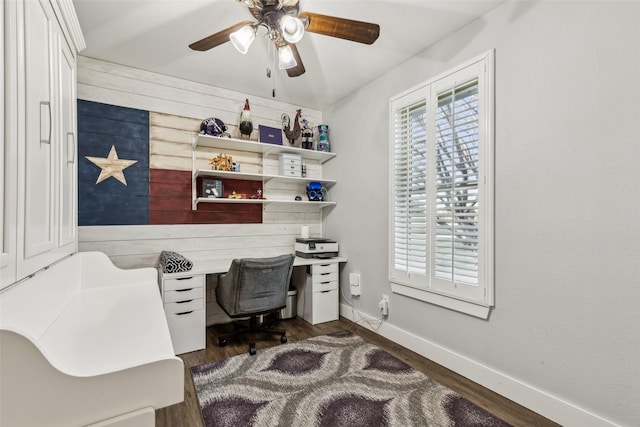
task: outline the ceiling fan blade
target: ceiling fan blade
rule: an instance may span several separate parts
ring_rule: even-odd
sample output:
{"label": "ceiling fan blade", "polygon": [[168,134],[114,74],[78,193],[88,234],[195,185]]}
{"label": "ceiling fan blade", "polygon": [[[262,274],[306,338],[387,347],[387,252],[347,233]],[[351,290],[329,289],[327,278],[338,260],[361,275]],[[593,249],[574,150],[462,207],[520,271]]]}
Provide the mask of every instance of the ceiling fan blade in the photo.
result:
{"label": "ceiling fan blade", "polygon": [[296,77],[301,75],[305,73],[305,68],[303,64],[297,48],[295,44],[289,44],[297,64],[295,67],[290,68],[286,69],[287,73],[289,77]]}
{"label": "ceiling fan blade", "polygon": [[239,29],[244,26],[253,23],[250,21],[243,21],[209,36],[202,39],[189,45],[192,50],[204,51],[208,50],[225,43],[225,42],[229,41],[229,35],[233,32]]}
{"label": "ceiling fan blade", "polygon": [[324,15],[308,12],[303,12],[298,16],[309,18],[309,23],[306,31],[366,44],[373,44],[379,36],[380,26],[376,24]]}

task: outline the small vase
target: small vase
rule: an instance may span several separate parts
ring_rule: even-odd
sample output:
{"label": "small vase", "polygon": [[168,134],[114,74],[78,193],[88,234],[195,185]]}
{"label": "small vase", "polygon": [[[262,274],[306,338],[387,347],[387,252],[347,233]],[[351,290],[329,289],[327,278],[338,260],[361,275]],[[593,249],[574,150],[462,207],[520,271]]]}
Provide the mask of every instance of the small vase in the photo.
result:
{"label": "small vase", "polygon": [[317,126],[318,130],[319,136],[317,144],[317,151],[330,152],[330,143],[328,137],[328,125],[321,124]]}

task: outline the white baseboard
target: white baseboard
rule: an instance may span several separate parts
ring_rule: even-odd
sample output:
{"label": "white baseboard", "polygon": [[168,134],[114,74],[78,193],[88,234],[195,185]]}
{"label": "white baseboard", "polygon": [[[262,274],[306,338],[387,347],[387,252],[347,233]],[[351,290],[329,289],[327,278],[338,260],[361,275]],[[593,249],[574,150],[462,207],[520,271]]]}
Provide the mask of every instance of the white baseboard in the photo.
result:
{"label": "white baseboard", "polygon": [[510,376],[493,369],[428,340],[406,331],[386,322],[380,324],[380,320],[358,310],[346,304],[340,303],[340,315],[356,323],[461,375],[549,419],[567,427],[599,427],[608,426],[615,427],[617,424]]}

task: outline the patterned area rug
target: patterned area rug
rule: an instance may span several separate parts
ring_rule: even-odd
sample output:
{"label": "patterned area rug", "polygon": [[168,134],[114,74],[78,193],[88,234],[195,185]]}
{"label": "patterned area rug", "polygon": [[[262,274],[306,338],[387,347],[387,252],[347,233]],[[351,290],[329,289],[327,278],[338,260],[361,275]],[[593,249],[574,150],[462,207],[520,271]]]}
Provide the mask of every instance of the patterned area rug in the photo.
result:
{"label": "patterned area rug", "polygon": [[366,342],[360,337],[348,331],[336,333],[260,350],[256,356],[241,355],[191,368],[205,427],[222,426],[361,426],[365,427],[384,426],[509,426],[507,424],[375,346]]}

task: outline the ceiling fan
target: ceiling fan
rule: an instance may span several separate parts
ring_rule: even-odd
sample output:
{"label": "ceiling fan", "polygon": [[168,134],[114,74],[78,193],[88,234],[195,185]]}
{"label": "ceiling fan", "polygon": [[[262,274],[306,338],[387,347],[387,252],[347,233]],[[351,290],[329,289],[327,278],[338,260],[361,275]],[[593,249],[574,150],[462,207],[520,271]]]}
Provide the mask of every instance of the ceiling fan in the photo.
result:
{"label": "ceiling fan", "polygon": [[379,36],[380,28],[378,24],[364,22],[307,12],[299,13],[299,0],[235,0],[246,5],[256,21],[243,21],[202,39],[189,45],[192,50],[205,51],[229,41],[242,53],[246,53],[249,47],[255,38],[258,28],[262,26],[267,30],[266,36],[273,42],[278,52],[279,68],[286,70],[289,77],[297,77],[304,73],[305,69],[295,43],[300,41],[305,31],[343,39],[366,44],[373,44]]}

